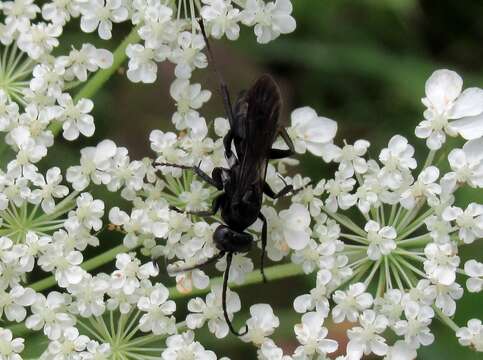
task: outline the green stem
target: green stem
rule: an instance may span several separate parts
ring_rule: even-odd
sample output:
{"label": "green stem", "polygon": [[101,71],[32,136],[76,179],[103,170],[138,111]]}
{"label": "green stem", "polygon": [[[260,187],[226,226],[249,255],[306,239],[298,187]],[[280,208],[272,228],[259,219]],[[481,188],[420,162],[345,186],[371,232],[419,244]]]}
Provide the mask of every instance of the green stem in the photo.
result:
{"label": "green stem", "polygon": [[[140,38],[138,32],[138,27],[134,27],[131,31],[113,53],[113,63],[111,67],[98,71],[80,90],[74,97],[74,103],[83,98],[90,98],[102,87],[124,62],[127,56],[126,53],[126,49],[128,45],[138,42]],[[59,133],[62,127],[62,123],[58,122],[54,122],[49,127],[55,137]]]}
{"label": "green stem", "polygon": [[429,233],[403,240],[397,242],[398,247],[423,247],[427,244],[432,241],[432,239]]}
{"label": "green stem", "polygon": [[437,315],[439,320],[456,332],[459,330],[459,326],[449,317],[443,313],[440,309],[435,306],[433,306],[434,309]]}
{"label": "green stem", "polygon": [[418,229],[423,225],[425,224],[425,220],[434,213],[434,209],[430,208],[419,217],[410,224],[405,227],[400,227],[402,228],[398,231],[400,235],[399,235],[397,240],[395,241],[401,240],[405,238],[410,235]]}
{"label": "green stem", "polygon": [[423,170],[430,166],[435,158],[436,150],[431,150],[428,154],[428,155],[422,169]]}
{"label": "green stem", "polygon": [[[103,253],[84,262],[81,266],[86,271],[92,270],[112,261],[116,256],[118,254],[130,250],[122,244]],[[36,282],[30,285],[31,288],[38,292],[54,286],[56,285],[56,281],[54,276],[51,276]]]}

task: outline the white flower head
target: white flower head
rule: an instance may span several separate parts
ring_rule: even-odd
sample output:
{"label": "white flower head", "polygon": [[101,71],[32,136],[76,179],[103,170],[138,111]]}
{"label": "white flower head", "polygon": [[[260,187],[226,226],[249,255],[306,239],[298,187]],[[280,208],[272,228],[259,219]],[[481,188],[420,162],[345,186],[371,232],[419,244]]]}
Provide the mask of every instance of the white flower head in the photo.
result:
{"label": "white flower head", "polygon": [[118,23],[124,21],[128,18],[128,11],[121,0],[88,0],[81,3],[81,30],[88,33],[94,32],[98,28],[98,33],[101,39],[106,40],[110,39],[112,36],[112,23]]}
{"label": "white flower head", "polygon": [[347,291],[339,290],[335,291],[333,295],[333,301],[337,304],[332,310],[332,315],[334,322],[338,323],[342,322],[346,317],[348,321],[355,322],[358,320],[359,313],[371,307],[373,303],[373,298],[371,294],[366,291],[366,286],[362,283],[350,284]]}
{"label": "white flower head", "polygon": [[379,356],[382,356],[386,354],[388,350],[388,346],[385,341],[386,341],[380,334],[384,332],[388,324],[388,320],[382,315],[378,315],[374,310],[365,310],[359,317],[359,322],[361,326],[352,328],[347,333],[350,342],[347,345],[347,355],[349,360],[359,360],[365,355],[373,353]]}
{"label": "white flower head", "polygon": [[152,288],[149,296],[142,296],[137,303],[138,309],[146,313],[141,316],[139,323],[140,330],[144,332],[151,332],[156,335],[172,334],[176,332],[175,318],[172,315],[176,309],[176,305],[174,301],[168,300],[169,294],[168,289],[161,284],[158,283],[155,287]]}
{"label": "white flower head", "polygon": [[452,284],[456,278],[456,270],[460,261],[459,257],[455,253],[455,248],[453,244],[449,243],[441,244],[431,243],[425,246],[424,252],[427,259],[424,263],[424,268],[429,277],[438,283],[448,286]]}
{"label": "white flower head", "polygon": [[290,0],[277,0],[266,3],[260,0],[248,0],[243,11],[241,12],[240,16],[244,24],[251,26],[255,25],[254,30],[257,37],[257,41],[262,44],[265,44],[275,39],[281,34],[286,34],[294,31],[296,27],[295,19],[291,16],[292,10],[292,5]]}
{"label": "white flower head", "polygon": [[239,17],[240,10],[233,7],[230,0],[227,1],[223,0],[202,0],[206,5],[200,10],[200,14],[208,25],[209,33],[214,39],[220,39],[224,34],[230,40],[235,40],[239,38],[240,27],[238,23],[240,20],[240,15]]}
{"label": "white flower head", "polygon": [[278,317],[274,315],[273,311],[270,305],[266,304],[255,304],[250,307],[250,311],[251,317],[247,321],[248,333],[241,337],[242,340],[246,342],[251,342],[257,345],[261,345],[265,340],[268,336],[270,336],[279,325],[279,321]]}
{"label": "white flower head", "polygon": [[332,161],[332,153],[331,151],[332,143],[337,131],[337,123],[333,120],[323,117],[319,117],[315,111],[315,110],[309,107],[302,107],[293,111],[291,115],[291,127],[287,129],[294,143],[295,151],[302,154],[308,151],[317,156],[321,156],[326,161]]}
{"label": "white flower head", "polygon": [[468,88],[462,92],[463,81],[457,73],[446,69],[442,69],[434,72],[426,82],[426,97],[422,99],[423,104],[428,108],[424,113],[425,120],[420,123],[416,129],[416,135],[421,138],[426,138],[428,147],[433,150],[439,149],[445,141],[447,133],[451,136],[459,134],[467,140],[476,139],[483,136],[483,90],[479,88]]}
{"label": "white flower head", "polygon": [[367,233],[367,237],[369,244],[367,251],[368,257],[372,260],[379,260],[382,256],[389,255],[392,251],[396,249],[396,244],[395,240],[397,236],[395,228],[391,226],[385,226],[381,228],[378,222],[371,220],[367,222],[364,229]]}
{"label": "white flower head", "polygon": [[24,348],[24,338],[13,338],[12,332],[8,329],[0,328],[0,358],[7,360],[22,360],[22,357],[20,355]]}
{"label": "white flower head", "polygon": [[297,358],[312,358],[316,353],[319,356],[325,356],[329,353],[332,353],[337,350],[338,346],[337,342],[334,340],[326,339],[328,332],[327,328],[323,327],[324,317],[319,312],[310,312],[302,315],[302,323],[295,325],[294,329],[297,339],[301,345],[295,350],[294,355]]}
{"label": "white flower head", "polygon": [[467,279],[466,284],[468,291],[473,292],[480,292],[483,288],[483,263],[477,261],[472,259],[465,263],[464,268],[465,273],[470,277]]}
{"label": "white flower head", "polygon": [[459,343],[464,346],[470,346],[474,348],[477,352],[483,352],[483,325],[480,319],[472,319],[467,322],[467,327],[461,327],[456,333]]}
{"label": "white flower head", "polygon": [[[208,329],[218,338],[223,338],[227,336],[229,331],[228,325],[225,320],[222,307],[222,290],[221,286],[214,286],[211,291],[207,296],[205,301],[200,298],[191,299],[188,304],[188,309],[191,313],[186,318],[187,326],[191,329],[201,328],[207,320],[208,324]],[[226,302],[228,317],[232,318],[234,313],[239,311],[241,308],[240,298],[235,292],[228,290],[227,295]]]}
{"label": "white flower head", "polygon": [[300,204],[292,204],[288,210],[281,211],[279,215],[281,220],[283,221],[283,231],[285,238],[285,240],[290,248],[297,250],[303,249],[309,243],[310,237],[310,231],[309,227],[311,221],[310,214],[306,207]]}

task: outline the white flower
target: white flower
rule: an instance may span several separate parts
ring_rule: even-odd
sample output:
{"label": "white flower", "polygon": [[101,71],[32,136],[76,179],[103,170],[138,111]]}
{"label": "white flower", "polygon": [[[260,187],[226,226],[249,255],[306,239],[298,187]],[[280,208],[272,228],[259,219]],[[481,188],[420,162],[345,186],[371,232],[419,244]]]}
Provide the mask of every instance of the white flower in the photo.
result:
{"label": "white flower", "polygon": [[331,290],[329,286],[332,279],[332,275],[330,271],[326,269],[322,269],[318,271],[316,279],[316,286],[311,290],[309,294],[299,295],[294,301],[294,308],[296,312],[300,313],[304,313],[311,310],[315,310],[324,317],[328,315],[330,310],[329,303],[327,296],[329,296]]}
{"label": "white flower", "polygon": [[128,79],[133,82],[153,83],[157,77],[157,65],[155,61],[159,62],[165,60],[168,55],[168,53],[164,47],[156,49],[147,48],[140,44],[129,44],[126,49],[126,53],[129,59],[127,74]]}
{"label": "white flower", "polygon": [[466,282],[467,289],[471,292],[480,292],[483,288],[483,264],[473,259],[466,262],[464,268],[465,273],[470,277]]}
{"label": "white flower", "polygon": [[311,359],[316,354],[322,357],[329,353],[332,353],[337,350],[338,346],[337,342],[334,340],[326,339],[328,332],[327,328],[323,327],[324,318],[319,312],[310,312],[302,315],[302,323],[294,326],[294,329],[297,339],[301,345],[294,351],[294,357],[297,357]]}
{"label": "white flower", "polygon": [[6,131],[10,130],[11,126],[14,125],[19,115],[19,105],[15,102],[10,100],[6,93],[3,89],[0,89],[0,131]]}
{"label": "white flower", "polygon": [[393,345],[389,347],[386,355],[383,360],[412,360],[416,359],[417,355],[417,350],[412,347],[404,341],[398,339]]}
{"label": "white flower", "polygon": [[283,354],[283,350],[274,343],[273,340],[267,338],[260,347],[258,351],[257,350],[258,359],[261,360],[292,360],[292,357]]}
{"label": "white flower", "polygon": [[[198,297],[190,300],[188,304],[188,309],[191,313],[186,318],[186,324],[191,329],[202,328],[207,320],[209,331],[212,333],[218,338],[223,338],[228,335],[229,330],[228,325],[225,320],[222,307],[222,290],[221,286],[214,286],[211,291],[206,297],[206,302],[202,299]],[[232,319],[234,313],[240,311],[241,307],[240,298],[235,292],[228,290],[226,300],[227,313],[230,319]]]}
{"label": "white flower", "polygon": [[436,293],[435,306],[439,308],[445,315],[449,316],[453,316],[456,310],[456,304],[455,300],[460,299],[463,295],[463,289],[458,283],[454,283],[448,286],[439,284],[435,286]]}
{"label": "white flower", "polygon": [[176,320],[172,315],[176,309],[176,305],[174,301],[168,300],[169,294],[168,289],[161,284],[158,283],[151,291],[150,295],[139,298],[137,305],[140,310],[146,312],[140,319],[139,324],[140,330],[144,332],[151,332],[156,335],[172,334],[176,332]]}
{"label": "white flower", "polygon": [[80,24],[82,31],[89,33],[95,31],[98,27],[98,33],[101,39],[106,40],[111,39],[112,23],[118,23],[124,21],[128,18],[128,10],[123,4],[122,0],[87,0],[86,2],[81,4],[81,11],[82,15]]}
{"label": "white flower", "polygon": [[63,25],[69,21],[73,17],[77,17],[79,14],[79,1],[77,0],[72,1],[60,0],[54,0],[50,2],[43,5],[42,10],[42,16],[46,21],[51,21],[55,24]]}
{"label": "white flower", "polygon": [[483,187],[483,137],[479,139],[470,141],[465,144],[462,149],[453,149],[448,156],[448,160],[454,173],[449,173],[444,176],[447,177],[454,182],[465,183],[472,187]]}
{"label": "white flower", "polygon": [[121,289],[125,295],[132,295],[140,285],[140,280],[147,279],[157,275],[158,271],[154,266],[152,262],[148,262],[142,265],[139,259],[135,258],[133,254],[118,254],[116,257],[116,269],[111,275],[112,280],[111,285],[111,289]]}
{"label": "white flower", "polygon": [[57,98],[58,103],[62,109],[62,114],[58,120],[62,122],[63,126],[63,134],[64,138],[71,141],[77,139],[80,133],[85,136],[89,137],[93,135],[95,130],[94,120],[93,116],[89,114],[92,110],[94,106],[93,102],[88,99],[80,99],[75,105],[73,100],[69,94],[65,93]]}
{"label": "white flower", "polygon": [[[318,216],[321,212],[321,207],[323,206],[323,202],[319,197],[325,192],[325,181],[324,179],[320,181],[314,186],[310,185],[310,178],[306,177],[305,178],[298,174],[291,179],[292,185],[294,189],[299,189],[297,193],[291,197],[292,202],[301,204],[308,207],[310,214],[314,217]],[[276,177],[280,180],[278,176]]]}
{"label": "white flower", "polygon": [[85,349],[87,345],[90,340],[86,335],[80,335],[78,329],[74,327],[70,327],[63,330],[62,337],[53,341],[49,343],[47,351],[53,359],[75,359],[74,354],[77,352],[81,352]]}
{"label": "white flower", "polygon": [[110,140],[103,140],[95,147],[86,147],[81,150],[80,166],[73,166],[68,168],[66,176],[67,181],[71,182],[74,189],[80,191],[86,188],[91,180],[95,184],[107,184],[110,180],[110,176],[108,172],[112,166],[112,160],[116,153],[117,148],[114,142]]}
{"label": "white flower", "polygon": [[367,240],[369,241],[369,245],[367,251],[369,259],[374,260],[379,260],[382,256],[389,255],[397,246],[395,241],[397,234],[395,228],[391,226],[385,226],[381,228],[378,222],[371,220],[365,224],[364,230],[367,232]]}
{"label": "white flower", "polygon": [[11,330],[2,328],[0,328],[0,358],[3,360],[22,360],[22,358],[19,354],[23,351],[24,347],[24,339],[20,338],[15,338],[14,340]]}
{"label": "white flower", "polygon": [[336,146],[332,146],[333,157],[333,161],[339,163],[339,168],[343,171],[348,171],[355,172],[359,174],[363,174],[367,172],[368,168],[367,161],[363,157],[366,153],[370,145],[369,141],[363,140],[358,140],[352,145],[346,143],[344,147],[340,148]]}
{"label": "white flower", "polygon": [[64,82],[62,76],[64,70],[60,67],[43,64],[40,64],[35,66],[32,72],[33,77],[30,81],[29,86],[32,91],[45,94],[45,97],[52,97],[56,98],[60,95],[64,86]]}
{"label": "white flower", "polygon": [[56,39],[62,34],[62,27],[52,24],[38,23],[31,25],[29,24],[22,27],[17,43],[20,49],[28,54],[33,59],[38,60],[43,56],[51,52],[53,48],[59,45],[59,41]]}
{"label": "white flower", "polygon": [[69,217],[66,222],[68,224],[78,224],[84,226],[88,229],[92,229],[96,231],[100,230],[102,226],[102,221],[101,219],[104,214],[104,204],[102,200],[96,199],[94,200],[91,194],[86,192],[81,194],[77,197],[76,201],[77,209],[69,212]]}
{"label": "white flower", "polygon": [[70,82],[76,78],[81,81],[86,81],[88,77],[88,72],[96,72],[99,68],[106,69],[112,66],[113,62],[113,54],[109,51],[105,49],[97,49],[91,44],[87,43],[82,45],[80,50],[73,48],[70,52],[68,56],[61,56],[56,59],[56,65],[65,68],[64,78]]}
{"label": "white flower", "polygon": [[400,202],[403,207],[407,209],[411,209],[415,207],[420,201],[424,201],[426,198],[429,201],[434,198],[441,193],[441,186],[438,184],[436,182],[439,176],[439,169],[434,166],[429,166],[420,173],[415,183],[407,190],[402,193],[401,196]]}
{"label": "white flower", "polygon": [[250,312],[251,316],[246,323],[248,327],[248,333],[240,338],[245,342],[251,342],[258,346],[262,344],[266,339],[269,336],[274,332],[275,328],[279,326],[280,323],[278,317],[275,316],[272,309],[270,305],[266,304],[255,304],[250,307]]}
{"label": "white flower", "polygon": [[472,319],[467,322],[467,327],[460,327],[456,333],[459,343],[464,346],[470,346],[474,348],[477,352],[483,352],[483,326],[481,320],[477,319]]}
{"label": "white flower", "polygon": [[351,177],[350,172],[346,170],[344,171],[337,171],[333,179],[328,180],[325,185],[326,192],[328,193],[328,198],[325,200],[327,209],[331,212],[336,212],[339,207],[343,210],[347,210],[355,204],[358,198],[353,194],[350,193],[356,183],[355,179]]}
{"label": "white flower", "polygon": [[318,245],[314,240],[310,239],[306,247],[300,250],[297,250],[292,253],[291,259],[293,263],[297,264],[301,264],[305,274],[309,274],[316,270],[318,266],[320,257],[323,253],[322,246]]}
{"label": "white flower", "polygon": [[69,193],[69,189],[65,186],[60,184],[62,180],[62,176],[59,167],[53,167],[46,172],[45,179],[41,174],[37,174],[32,180],[33,184],[40,188],[32,191],[30,195],[30,201],[35,204],[40,204],[43,211],[50,213],[54,210],[55,206],[54,198],[60,198],[64,197]]}
{"label": "white flower", "polygon": [[79,314],[83,317],[100,316],[105,312],[105,303],[104,298],[105,294],[110,287],[109,278],[106,274],[101,274],[94,277],[88,273],[84,273],[83,279],[77,284],[71,284],[68,288],[69,293],[74,297],[72,304],[73,312]]}
{"label": "white flower", "polygon": [[330,161],[332,157],[329,151],[330,148],[337,131],[337,122],[328,118],[318,116],[314,109],[307,107],[302,107],[293,111],[291,115],[291,127],[287,129],[294,143],[295,151],[302,154],[308,151],[317,156],[321,156],[326,161]]}
{"label": "white flower", "polygon": [[429,243],[424,250],[425,255],[427,259],[424,263],[424,268],[429,277],[438,283],[449,286],[455,281],[456,275],[456,270],[460,262],[459,257],[455,254],[456,252],[454,245],[450,243],[441,244]]}
{"label": "white flower", "polygon": [[189,79],[193,70],[196,68],[206,68],[208,64],[206,56],[202,51],[205,46],[205,42],[201,34],[195,34],[186,31],[179,34],[178,38],[177,47],[172,52],[170,56],[171,61],[176,64],[175,71],[175,77],[182,79]]}
{"label": "white flower", "polygon": [[378,315],[372,310],[365,310],[359,317],[359,322],[362,327],[354,327],[347,331],[349,339],[347,346],[347,355],[349,360],[359,360],[365,355],[373,353],[379,356],[385,355],[388,351],[388,347],[383,337],[377,334],[383,333],[388,324],[388,320],[382,315]]}
{"label": "white flower", "polygon": [[383,297],[377,297],[374,302],[374,310],[380,314],[385,316],[388,320],[391,327],[396,321],[400,320],[402,314],[404,310],[403,297],[404,293],[398,289],[389,289],[384,295]]}
{"label": "white flower", "polygon": [[44,333],[49,339],[54,340],[59,339],[62,335],[63,330],[75,325],[75,319],[65,311],[68,303],[68,295],[53,291],[48,294],[47,299],[41,294],[37,294],[37,298],[35,302],[31,307],[32,314],[26,320],[25,324],[28,329],[39,330],[43,328]]}
{"label": "white flower", "polygon": [[[446,138],[445,133],[453,136],[458,133],[467,140],[476,139],[483,136],[483,117],[481,116],[483,112],[483,90],[478,88],[469,88],[461,93],[463,81],[459,75],[453,71],[442,69],[434,72],[426,82],[426,97],[422,99],[423,104],[428,108],[424,113],[425,120],[420,123],[416,129],[416,135],[421,138],[427,138],[427,144],[430,149],[435,150],[439,149]],[[449,123],[448,120],[454,120]]]}
{"label": "white flower", "polygon": [[172,117],[172,121],[178,130],[186,129],[186,127],[193,128],[199,117],[197,110],[201,108],[205,102],[207,102],[211,97],[211,92],[207,90],[202,90],[200,84],[190,84],[188,79],[177,79],[171,84],[170,92],[171,97],[176,101],[177,110]]}
{"label": "white flower", "polygon": [[[173,9],[170,4],[164,4],[154,1],[142,1],[148,7],[145,9],[140,9],[139,13],[144,19],[144,24],[142,24],[138,31],[139,36],[145,41],[145,46],[148,48],[155,49],[164,48],[169,51],[170,47],[166,44],[172,44],[176,39],[180,30],[180,23],[173,19]],[[131,19],[133,23],[137,22],[136,13]],[[142,2],[138,0],[136,6],[141,3]]]}
{"label": "white flower", "polygon": [[87,354],[83,352],[84,359],[89,360],[107,360],[111,358],[112,354],[111,345],[108,343],[99,344],[97,341],[90,340],[86,347]]}
{"label": "white flower", "polygon": [[310,220],[311,222],[310,214],[306,207],[300,204],[292,204],[288,210],[281,211],[279,215],[283,223],[283,231],[285,238],[285,240],[290,248],[297,250],[303,249],[309,243],[310,237]]}
{"label": "white flower", "polygon": [[224,0],[202,0],[206,5],[201,8],[200,13],[201,15],[208,25],[209,33],[214,39],[220,39],[224,34],[230,40],[238,40],[240,28],[238,24],[240,11],[232,6],[231,0],[226,1]]}
{"label": "white flower", "polygon": [[36,296],[35,291],[30,288],[24,288],[21,286],[15,286],[8,292],[0,288],[0,316],[4,313],[6,318],[10,321],[14,321],[18,323],[23,321],[27,314],[25,307],[30,306],[35,302]]}
{"label": "white flower", "polygon": [[[156,162],[167,162],[171,163],[182,164],[185,156],[185,152],[177,147],[177,137],[175,133],[171,132],[164,133],[163,131],[159,130],[153,130],[150,134],[149,138],[151,143],[151,149],[156,152],[159,156]],[[168,167],[163,167],[161,171],[172,171],[178,174],[182,173],[177,169],[165,169]]]}
{"label": "white flower", "polygon": [[[254,270],[254,265],[252,260],[243,253],[235,253],[233,256],[229,274],[229,282],[239,285],[243,284],[245,282],[246,274]],[[216,269],[223,273],[226,269],[226,256],[216,263]]]}
{"label": "white flower", "polygon": [[407,139],[399,135],[397,135],[392,137],[388,144],[388,148],[384,148],[380,153],[379,160],[385,165],[380,174],[380,178],[383,184],[394,190],[400,187],[403,181],[403,175],[409,171],[416,168],[417,164],[413,156],[414,154],[414,147],[409,144],[408,143]]}
{"label": "white flower", "polygon": [[40,255],[38,261],[38,265],[45,271],[51,271],[55,273],[55,277],[59,286],[64,287],[74,284],[78,284],[83,278],[85,271],[80,266],[83,260],[82,252],[74,251],[65,247],[60,243],[54,243],[48,245],[44,254]]}
{"label": "white flower", "polygon": [[430,306],[419,306],[416,302],[410,301],[405,305],[404,315],[405,314],[407,320],[398,320],[392,327],[398,336],[404,336],[404,341],[411,346],[418,349],[420,345],[426,346],[431,344],[434,340],[434,336],[430,331],[429,326],[431,323],[434,316],[434,312]]}
{"label": "white flower", "polygon": [[459,228],[458,237],[461,240],[466,244],[473,243],[475,240],[483,237],[483,205],[474,203],[470,203],[464,211],[460,208],[451,206],[445,209],[441,217],[446,221],[455,221],[458,228]]}
{"label": "white flower", "polygon": [[369,293],[365,292],[366,286],[362,283],[350,284],[347,291],[339,290],[335,291],[333,295],[333,300],[337,305],[332,308],[332,316],[335,323],[341,323],[346,317],[348,321],[354,322],[357,321],[360,312],[371,307],[373,303],[373,296]]}
{"label": "white flower", "polygon": [[170,336],[166,341],[166,349],[162,352],[161,357],[164,360],[184,360],[188,359],[205,360],[216,360],[216,356],[214,352],[207,350],[198,342],[194,340],[194,334],[191,330],[180,334]]}
{"label": "white flower", "polygon": [[292,5],[290,0],[277,0],[274,2],[265,3],[260,0],[247,0],[244,10],[241,12],[240,16],[244,24],[251,26],[255,25],[254,31],[257,37],[257,41],[262,44],[265,44],[275,39],[281,34],[286,34],[294,31],[296,27],[295,19],[291,16],[292,10]]}

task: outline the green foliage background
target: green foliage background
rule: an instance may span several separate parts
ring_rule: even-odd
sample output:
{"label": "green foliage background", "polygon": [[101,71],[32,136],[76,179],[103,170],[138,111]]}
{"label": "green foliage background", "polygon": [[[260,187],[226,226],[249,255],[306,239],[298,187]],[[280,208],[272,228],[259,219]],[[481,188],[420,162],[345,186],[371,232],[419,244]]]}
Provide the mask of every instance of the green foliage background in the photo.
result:
{"label": "green foliage background", "polygon": [[[455,69],[465,79],[465,86],[483,86],[483,1],[475,0],[443,1],[415,0],[293,0],[298,29],[290,36],[283,36],[267,46],[258,45],[251,30],[243,29],[241,40],[235,43],[223,42],[213,43],[218,64],[234,94],[252,84],[261,73],[270,72],[281,85],[284,101],[284,117],[288,123],[291,109],[307,105],[314,107],[319,114],[337,120],[339,124],[338,142],[364,138],[372,142],[371,156],[376,156],[392,135],[399,133],[412,139],[422,159],[426,156],[423,142],[414,138],[414,127],[422,119],[424,83],[433,70],[443,68]],[[164,64],[159,67],[158,80],[153,86],[130,84],[120,71],[95,98],[96,136],[71,143],[58,138],[54,149],[43,163],[43,167],[62,164],[62,169],[77,162],[80,148],[95,144],[101,139],[110,138],[120,145],[128,147],[133,159],[150,155],[148,136],[153,128],[171,129],[170,118],[174,105],[169,96],[169,85],[173,79],[172,66]],[[298,277],[239,290],[245,313],[236,316],[238,321],[246,318],[249,305],[258,302],[270,303],[281,318],[281,326],[274,339],[289,352],[295,348],[292,327],[299,319],[291,309],[293,298],[311,288],[314,278]],[[483,359],[482,355],[460,347],[451,331],[435,321],[436,343],[419,351],[418,359]],[[232,336],[220,341],[200,330],[200,339],[220,356],[225,355],[234,360],[255,358],[254,349]],[[217,91],[217,82],[210,70],[196,74],[195,79],[213,91],[213,97],[202,113],[209,120],[224,113]],[[462,326],[470,318],[483,318],[482,297],[467,295],[459,302],[455,321]],[[333,168],[310,156],[302,159],[302,173],[313,178],[321,178],[330,174]],[[68,40],[60,51],[68,51],[71,45],[85,41],[85,34],[79,35],[78,24],[73,24],[64,36]],[[121,239],[117,234],[105,234],[101,248],[92,250],[86,257],[119,244]],[[462,204],[472,201],[483,202],[482,191],[459,192],[458,202]],[[120,27],[111,43],[93,41],[98,46],[114,49],[129,29]],[[30,338],[26,351],[34,355],[39,353],[41,338]],[[481,245],[472,245],[462,253],[483,260]],[[343,331],[340,327],[330,327],[330,336],[344,342]],[[113,196],[98,190],[97,196]],[[46,276],[38,273],[37,278]]]}

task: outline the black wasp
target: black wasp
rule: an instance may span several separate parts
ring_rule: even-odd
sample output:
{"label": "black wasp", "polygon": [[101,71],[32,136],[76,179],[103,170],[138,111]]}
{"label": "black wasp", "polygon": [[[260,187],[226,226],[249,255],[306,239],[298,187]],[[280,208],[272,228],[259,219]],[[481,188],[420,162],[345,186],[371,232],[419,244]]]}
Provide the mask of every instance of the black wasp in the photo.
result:
{"label": "black wasp", "polygon": [[[265,181],[268,161],[272,159],[279,159],[290,156],[294,153],[293,143],[279,119],[281,104],[281,97],[279,89],[272,77],[268,75],[261,76],[250,89],[241,93],[232,107],[228,88],[221,75],[217,70],[203,24],[200,20],[200,25],[210,59],[214,65],[219,80],[226,113],[230,124],[230,129],[223,139],[226,158],[230,169],[219,167],[213,169],[211,176],[201,170],[199,166],[187,166],[165,163],[159,165],[193,170],[200,178],[223,192],[214,199],[211,210],[187,213],[200,216],[212,216],[220,210],[225,225],[218,226],[213,235],[213,241],[220,252],[212,258],[197,266],[178,270],[177,272],[192,270],[216,261],[226,255],[226,269],[223,282],[222,299],[224,316],[231,332],[237,335],[244,335],[248,330],[247,326],[243,333],[238,333],[233,327],[226,310],[226,295],[230,268],[233,254],[250,250],[254,241],[253,236],[244,231],[258,219],[263,222],[261,241],[262,245],[261,270],[264,281],[267,281],[264,272],[265,253],[267,241],[267,220],[261,212],[263,194],[275,199],[295,191],[291,185],[287,185],[276,194]],[[287,150],[273,149],[272,146],[279,135],[288,146]],[[232,144],[236,150],[236,155],[232,150]],[[171,208],[177,211],[183,211],[176,208]]]}

